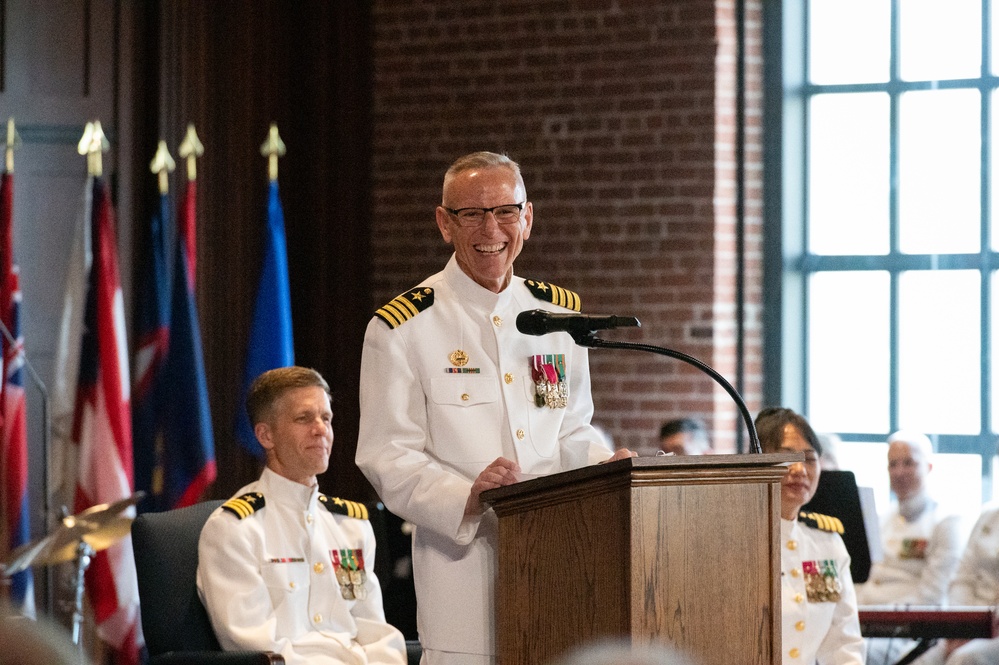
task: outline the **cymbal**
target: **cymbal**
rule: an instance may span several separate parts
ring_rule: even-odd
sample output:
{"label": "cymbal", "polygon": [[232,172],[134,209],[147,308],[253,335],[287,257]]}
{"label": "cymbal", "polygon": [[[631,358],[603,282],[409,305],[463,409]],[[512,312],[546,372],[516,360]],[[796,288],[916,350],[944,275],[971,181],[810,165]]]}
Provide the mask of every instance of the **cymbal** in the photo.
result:
{"label": "cymbal", "polygon": [[123,511],[139,502],[145,494],[140,491],[127,498],[108,504],[98,504],[72,516],[65,517],[51,534],[15,549],[10,555],[2,568],[3,575],[11,576],[31,566],[51,565],[73,560],[77,557],[80,543],[86,543],[96,552],[106,549],[128,534],[133,518],[120,515]]}

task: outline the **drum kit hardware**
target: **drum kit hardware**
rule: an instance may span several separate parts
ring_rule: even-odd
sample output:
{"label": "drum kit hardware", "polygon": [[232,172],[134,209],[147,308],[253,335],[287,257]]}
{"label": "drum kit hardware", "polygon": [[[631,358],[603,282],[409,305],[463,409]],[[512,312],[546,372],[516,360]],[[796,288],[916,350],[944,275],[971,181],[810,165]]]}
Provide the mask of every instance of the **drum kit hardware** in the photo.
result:
{"label": "drum kit hardware", "polygon": [[145,493],[141,491],[115,502],[95,505],[75,515],[66,515],[50,534],[13,550],[0,564],[0,578],[6,585],[12,576],[31,567],[42,567],[74,561],[75,565],[72,634],[73,644],[82,649],[81,633],[83,618],[84,575],[95,554],[110,547],[129,534],[133,517],[123,513],[143,499]]}

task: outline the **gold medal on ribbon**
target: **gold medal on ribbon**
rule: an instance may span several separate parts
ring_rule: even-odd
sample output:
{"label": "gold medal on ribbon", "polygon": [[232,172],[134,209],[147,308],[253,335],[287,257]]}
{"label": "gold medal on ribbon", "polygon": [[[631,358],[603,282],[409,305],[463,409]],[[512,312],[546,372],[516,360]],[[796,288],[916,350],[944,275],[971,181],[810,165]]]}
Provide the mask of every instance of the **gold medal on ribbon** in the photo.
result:
{"label": "gold medal on ribbon", "polygon": [[469,357],[462,349],[458,349],[449,354],[449,362],[456,367],[463,367],[468,363]]}

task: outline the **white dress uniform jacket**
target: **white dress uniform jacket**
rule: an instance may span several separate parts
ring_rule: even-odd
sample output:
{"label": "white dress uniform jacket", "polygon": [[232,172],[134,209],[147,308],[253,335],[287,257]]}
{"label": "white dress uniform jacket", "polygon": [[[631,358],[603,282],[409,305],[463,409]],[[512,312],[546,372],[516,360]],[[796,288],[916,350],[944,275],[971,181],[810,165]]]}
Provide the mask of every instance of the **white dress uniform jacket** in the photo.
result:
{"label": "white dress uniform jacket", "polygon": [[[404,636],[385,621],[379,584],[374,574],[375,538],[369,521],[332,513],[323,502],[335,500],[321,495],[316,487],[309,488],[265,469],[260,479],[241,489],[236,497],[251,493],[263,494],[264,507],[248,508],[242,518],[220,507],[209,518],[200,535],[197,587],[221,646],[227,650],[268,650],[282,654],[289,665],[360,665],[372,663],[402,665],[406,662]],[[336,577],[334,557],[342,564],[349,557],[363,567],[366,576],[356,599],[346,600]]]}
{"label": "white dress uniform jacket", "polygon": [[960,515],[944,514],[936,502],[924,493],[895,508],[882,522],[883,560],[873,564],[868,581],[857,587],[858,604],[863,605],[884,605],[899,604],[922,605],[939,605],[946,602],[948,588],[959,562],[964,543]]}
{"label": "white dress uniform jacket", "polygon": [[850,571],[850,558],[841,537],[836,533],[820,530],[795,521],[781,519],[782,608],[782,664],[790,665],[864,665],[865,647],[860,631],[855,592]]}
{"label": "white dress uniform jacket", "polygon": [[[376,316],[368,325],[363,348],[360,391],[361,418],[356,461],[389,509],[414,525],[413,559],[420,637],[425,649],[468,654],[494,654],[494,593],[496,534],[495,515],[490,511],[478,519],[462,521],[473,479],[500,455],[518,462],[525,477],[561,472],[606,459],[611,455],[590,423],[593,410],[586,351],[564,333],[527,336],[516,330],[516,315],[526,310],[570,311],[535,296],[524,279],[514,276],[509,286],[499,294],[486,290],[463,273],[453,255],[444,270],[395,299],[411,310],[395,328]],[[536,405],[531,361],[538,354],[564,355],[569,400],[563,409]],[[556,301],[579,302],[576,296],[556,287]],[[432,294],[432,306],[419,303]]]}

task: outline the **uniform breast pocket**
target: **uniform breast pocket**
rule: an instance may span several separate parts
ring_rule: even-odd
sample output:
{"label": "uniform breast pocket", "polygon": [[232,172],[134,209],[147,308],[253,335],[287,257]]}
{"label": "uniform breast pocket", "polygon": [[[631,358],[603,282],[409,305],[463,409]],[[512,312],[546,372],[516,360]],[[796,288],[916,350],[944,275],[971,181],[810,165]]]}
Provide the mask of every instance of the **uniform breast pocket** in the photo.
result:
{"label": "uniform breast pocket", "polygon": [[310,577],[308,564],[303,561],[297,562],[265,562],[262,567],[262,577],[270,595],[273,606],[277,608],[283,604],[293,602],[296,596],[307,597]]}
{"label": "uniform breast pocket", "polygon": [[434,404],[443,407],[449,407],[467,408],[496,402],[498,398],[498,379],[494,376],[470,375],[456,375],[454,376],[436,377],[431,380],[431,398]]}

